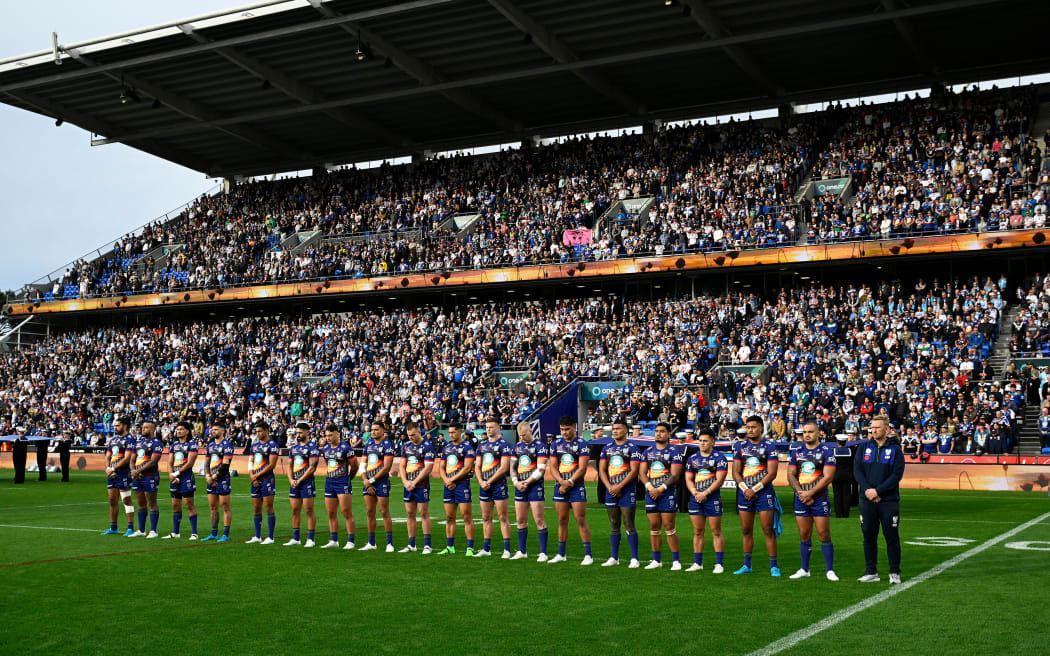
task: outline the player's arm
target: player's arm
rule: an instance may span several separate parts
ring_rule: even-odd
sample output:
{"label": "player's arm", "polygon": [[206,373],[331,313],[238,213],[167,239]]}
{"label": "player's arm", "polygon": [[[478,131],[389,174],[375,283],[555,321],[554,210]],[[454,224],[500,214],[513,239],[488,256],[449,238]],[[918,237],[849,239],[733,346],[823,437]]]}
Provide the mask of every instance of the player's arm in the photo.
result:
{"label": "player's arm", "polygon": [[483,489],[488,489],[488,482],[482,478],[482,458],[476,458],[473,467],[474,475],[478,482],[479,487]]}
{"label": "player's arm", "polygon": [[804,491],[797,477],[798,463],[795,452],[793,450],[790,456],[787,477],[788,484],[800,498]]}
{"label": "player's arm", "polygon": [[125,444],[124,451],[122,456],[113,466],[114,471],[124,468],[129,467],[132,460],[133,453],[131,449],[128,449]]}
{"label": "player's arm", "polygon": [[297,481],[293,477],[294,459],[291,452],[291,449],[289,449],[288,462],[288,466],[285,472],[291,488],[297,487]]}
{"label": "player's arm", "polygon": [[149,469],[152,467],[157,467],[162,457],[163,451],[156,451],[152,453],[150,458],[143,466],[139,471],[144,471]]}
{"label": "player's arm", "polygon": [[639,472],[639,480],[641,481],[650,497],[657,500],[662,492],[656,487],[652,483],[648,475],[650,466],[648,461],[646,460],[640,463]]}
{"label": "player's arm", "polygon": [[372,478],[373,483],[389,475],[393,465],[394,456],[391,454],[386,454],[383,459],[382,464],[379,470]]}
{"label": "player's arm", "polygon": [[589,455],[583,455],[581,454],[579,458],[579,465],[576,471],[570,479],[570,483],[572,487],[582,483],[584,481],[589,461]]}
{"label": "player's arm", "polygon": [[697,490],[695,484],[695,473],[687,466],[685,473],[685,485],[689,494],[695,498],[699,503],[702,493]]}
{"label": "player's arm", "polygon": [[311,454],[308,461],[308,466],[302,478],[304,480],[308,479],[315,474],[318,464],[319,460],[319,456],[315,454]]}
{"label": "player's arm", "polygon": [[501,462],[499,467],[491,480],[494,481],[498,481],[504,478],[509,474],[512,457],[505,453],[501,458]]}
{"label": "player's arm", "polygon": [[195,446],[188,450],[186,455],[187,457],[186,461],[178,473],[180,477],[183,475],[188,474],[192,475],[193,469],[198,458],[199,451],[198,447]]}
{"label": "player's arm", "polygon": [[722,487],[727,477],[728,472],[725,466],[716,467],[715,478],[713,482],[704,493],[705,497],[704,498],[705,500],[711,496],[719,494]]}
{"label": "player's arm", "polygon": [[636,454],[629,462],[629,469],[620,485],[620,489],[624,489],[629,485],[633,485],[638,478],[641,461]]}
{"label": "player's arm", "polygon": [[468,479],[470,474],[474,470],[474,466],[477,459],[473,456],[467,456],[465,460],[464,466],[460,472],[452,480],[457,484]]}
{"label": "player's arm", "polygon": [[608,461],[604,451],[603,451],[599,458],[598,467],[598,475],[599,479],[606,488],[606,489],[610,491],[616,487],[610,482],[608,475]]}
{"label": "player's arm", "polygon": [[446,468],[446,463],[443,453],[442,456],[438,458],[436,462],[438,463],[439,475],[441,479],[444,486],[451,488],[452,485],[448,477],[448,474]]}
{"label": "player's arm", "polygon": [[416,480],[423,480],[431,476],[435,465],[435,460],[432,454],[428,452],[429,453],[424,454],[424,466]]}
{"label": "player's arm", "polygon": [[519,479],[517,463],[518,457],[512,457],[510,464],[510,479],[516,489],[524,489],[524,483]]}
{"label": "player's arm", "polygon": [[167,463],[169,475],[169,480],[173,480],[179,476],[179,471],[176,470],[174,465],[175,455],[174,451],[170,451],[168,461]]}
{"label": "player's arm", "polygon": [[772,486],[775,480],[778,471],[779,463],[779,459],[775,453],[767,458],[767,474],[752,488],[757,492],[763,488]]}
{"label": "player's arm", "polygon": [[412,481],[407,479],[407,457],[402,456],[398,459],[399,475],[402,480],[403,486],[406,490],[412,490]]}

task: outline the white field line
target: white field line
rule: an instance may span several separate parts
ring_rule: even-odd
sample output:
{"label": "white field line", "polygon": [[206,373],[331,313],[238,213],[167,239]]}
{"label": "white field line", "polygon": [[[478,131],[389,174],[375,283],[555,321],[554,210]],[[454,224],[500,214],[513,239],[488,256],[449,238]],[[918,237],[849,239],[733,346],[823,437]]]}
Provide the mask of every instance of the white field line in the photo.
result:
{"label": "white field line", "polygon": [[96,529],[73,528],[59,527],[30,526],[24,525],[16,525],[0,524],[0,528],[30,529],[45,530],[79,531],[84,532],[101,532]]}

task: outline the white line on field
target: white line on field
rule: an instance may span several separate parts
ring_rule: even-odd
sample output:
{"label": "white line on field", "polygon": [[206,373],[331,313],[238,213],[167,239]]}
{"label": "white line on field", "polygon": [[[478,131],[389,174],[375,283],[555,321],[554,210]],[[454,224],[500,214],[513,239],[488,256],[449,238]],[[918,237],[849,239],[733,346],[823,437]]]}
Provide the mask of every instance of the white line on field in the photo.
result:
{"label": "white line on field", "polygon": [[817,634],[838,624],[852,616],[912,587],[928,580],[952,567],[1031,527],[1040,523],[1050,517],[1050,512],[1041,515],[935,566],[913,578],[894,586],[844,609],[840,610],[824,619],[788,635],[758,650],[752,652],[747,656],[769,656],[780,653]]}
{"label": "white line on field", "polygon": [[62,504],[41,505],[19,506],[0,506],[0,511],[34,509],[52,508],[78,506],[95,505],[104,505],[109,502],[102,500],[101,501],[83,502],[78,503]]}
{"label": "white line on field", "polygon": [[45,530],[79,531],[92,532],[100,532],[95,529],[74,528],[58,527],[29,526],[25,525],[14,525],[0,524],[0,528],[32,529]]}

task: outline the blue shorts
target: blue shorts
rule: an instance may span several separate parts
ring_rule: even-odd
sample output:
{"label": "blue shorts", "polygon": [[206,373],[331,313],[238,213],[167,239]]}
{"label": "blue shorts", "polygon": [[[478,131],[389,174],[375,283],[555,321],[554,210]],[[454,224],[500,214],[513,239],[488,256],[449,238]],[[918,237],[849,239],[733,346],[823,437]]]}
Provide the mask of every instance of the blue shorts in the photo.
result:
{"label": "blue shorts", "polygon": [[580,482],[569,490],[567,494],[562,494],[557,484],[556,485],[553,499],[555,503],[568,503],[587,502],[585,483]]}
{"label": "blue shorts", "polygon": [[384,477],[384,478],[375,482],[373,486],[375,494],[368,492],[366,482],[362,482],[363,492],[363,496],[374,496],[378,498],[388,498],[390,491],[390,477]]}
{"label": "blue shorts", "polygon": [[429,503],[430,497],[429,481],[427,481],[423,484],[411,490],[403,490],[403,499],[405,503]]}
{"label": "blue shorts", "polygon": [[619,496],[613,496],[606,491],[605,500],[605,508],[610,509],[621,507],[635,507],[637,504],[637,490],[633,481],[623,490]]}
{"label": "blue shorts", "polygon": [[719,517],[723,515],[723,506],[721,497],[719,493],[715,493],[707,498],[703,503],[699,503],[691,495],[688,508],[689,514],[694,516]]}
{"label": "blue shorts", "polygon": [[545,501],[545,490],[543,480],[534,483],[526,488],[524,493],[516,488],[514,498],[516,502],[531,502],[536,501],[541,502]]}
{"label": "blue shorts", "polygon": [[504,478],[504,481],[492,486],[487,490],[479,487],[479,502],[491,502],[509,499],[508,486]]}
{"label": "blue shorts", "polygon": [[828,496],[824,495],[823,497],[813,499],[812,505],[807,505],[800,502],[796,495],[794,501],[794,512],[796,516],[809,517],[830,517],[830,506]]}
{"label": "blue shorts", "polygon": [[258,498],[271,497],[276,495],[276,482],[275,477],[272,476],[267,479],[259,481],[258,480],[259,486],[250,485],[250,494],[251,498]]}
{"label": "blue shorts", "polygon": [[311,499],[316,497],[316,486],[315,481],[312,477],[309,481],[300,482],[298,486],[294,487],[290,486],[289,497],[291,499]]}
{"label": "blue shorts", "polygon": [[324,490],[324,498],[338,498],[339,495],[348,495],[352,494],[352,483],[350,477],[345,477],[338,479],[330,479],[326,478]]}
{"label": "blue shorts", "polygon": [[169,491],[172,498],[193,498],[196,488],[196,482],[194,472],[188,472],[182,476],[177,484],[169,484]]}
{"label": "blue shorts", "polygon": [[449,504],[471,503],[472,499],[471,494],[471,488],[469,482],[469,478],[457,484],[455,488],[450,490],[447,486],[443,486],[444,492],[443,499],[444,503]]}
{"label": "blue shorts", "polygon": [[231,477],[227,477],[217,481],[212,485],[206,486],[207,494],[212,495],[227,496],[231,494]]}
{"label": "blue shorts", "polygon": [[775,490],[772,486],[762,489],[753,500],[749,501],[745,498],[741,490],[737,489],[737,507],[740,512],[762,512],[775,510]]}
{"label": "blue shorts", "polygon": [[159,476],[154,477],[146,477],[138,480],[134,479],[131,480],[131,489],[136,492],[155,493],[158,491],[159,485]]}
{"label": "blue shorts", "polygon": [[677,497],[674,490],[666,490],[659,498],[654,500],[647,492],[645,496],[646,513],[672,513],[677,512],[678,508]]}
{"label": "blue shorts", "polygon": [[112,478],[107,478],[107,489],[130,490],[131,488],[131,480],[127,470],[116,472]]}

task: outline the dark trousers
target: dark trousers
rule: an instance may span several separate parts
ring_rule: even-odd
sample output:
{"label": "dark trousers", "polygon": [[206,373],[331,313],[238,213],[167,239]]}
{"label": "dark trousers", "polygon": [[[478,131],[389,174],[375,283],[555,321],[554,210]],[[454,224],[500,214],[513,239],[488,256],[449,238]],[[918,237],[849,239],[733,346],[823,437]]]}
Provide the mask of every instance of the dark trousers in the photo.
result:
{"label": "dark trousers", "polygon": [[40,481],[47,481],[47,468],[48,442],[44,441],[38,441],[36,444],[36,456],[38,467],[38,476]]}
{"label": "dark trousers", "polygon": [[833,481],[832,485],[835,516],[839,518],[847,518],[850,516],[851,494],[851,482],[848,480]]}
{"label": "dark trousers", "polygon": [[69,482],[70,466],[70,455],[71,442],[68,440],[63,440],[58,442],[58,448],[60,464],[62,476],[61,480],[64,482]]}
{"label": "dark trousers", "polygon": [[889,502],[883,501],[876,503],[862,497],[859,504],[863,539],[863,547],[865,558],[865,574],[873,574],[877,572],[878,538],[880,526],[886,542],[889,572],[899,574],[900,570],[901,549],[899,531],[899,502]]}
{"label": "dark trousers", "polygon": [[12,457],[15,473],[14,484],[24,484],[25,480],[25,474],[27,458],[27,442],[20,440],[13,441]]}

